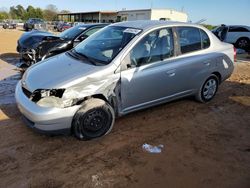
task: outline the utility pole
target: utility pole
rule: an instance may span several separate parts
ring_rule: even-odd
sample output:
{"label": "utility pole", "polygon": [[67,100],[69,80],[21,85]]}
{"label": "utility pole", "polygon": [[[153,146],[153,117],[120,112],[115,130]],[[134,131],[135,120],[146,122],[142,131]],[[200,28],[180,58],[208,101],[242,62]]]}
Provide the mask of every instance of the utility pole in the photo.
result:
{"label": "utility pole", "polygon": [[152,10],[153,6],[153,0],[151,0],[150,7]]}

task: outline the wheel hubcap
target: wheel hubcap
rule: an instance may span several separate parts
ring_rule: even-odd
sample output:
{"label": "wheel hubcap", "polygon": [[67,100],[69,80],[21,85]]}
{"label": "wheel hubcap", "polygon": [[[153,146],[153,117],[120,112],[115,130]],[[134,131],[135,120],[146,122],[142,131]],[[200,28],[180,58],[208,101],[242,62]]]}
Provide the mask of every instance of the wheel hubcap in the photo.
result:
{"label": "wheel hubcap", "polygon": [[239,43],[239,47],[246,47],[247,45],[247,41],[245,40],[240,40]]}
{"label": "wheel hubcap", "polygon": [[217,83],[215,79],[209,79],[205,84],[203,90],[203,94],[204,98],[208,100],[212,98],[214,95],[217,89]]}

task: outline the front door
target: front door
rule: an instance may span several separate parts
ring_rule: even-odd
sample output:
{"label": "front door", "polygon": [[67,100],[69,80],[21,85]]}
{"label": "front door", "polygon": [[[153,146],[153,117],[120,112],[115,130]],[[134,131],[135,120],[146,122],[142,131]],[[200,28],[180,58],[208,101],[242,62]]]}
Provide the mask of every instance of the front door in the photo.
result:
{"label": "front door", "polygon": [[155,104],[160,101],[166,97],[175,93],[176,91],[175,87],[178,86],[178,79],[176,80],[176,67],[172,57],[174,56],[174,45],[173,38],[172,29],[165,28],[156,30],[148,34],[139,41],[132,49],[125,58],[122,63],[121,80],[121,88],[122,108],[124,113]]}

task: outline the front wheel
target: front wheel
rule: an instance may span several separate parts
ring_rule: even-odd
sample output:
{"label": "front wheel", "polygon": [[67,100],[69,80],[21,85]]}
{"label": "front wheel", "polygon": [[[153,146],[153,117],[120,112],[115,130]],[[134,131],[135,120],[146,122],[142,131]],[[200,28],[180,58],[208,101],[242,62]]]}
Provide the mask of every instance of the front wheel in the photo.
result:
{"label": "front wheel", "polygon": [[211,75],[204,83],[200,89],[199,90],[199,91],[196,96],[196,99],[200,102],[204,103],[209,101],[212,100],[216,93],[218,89],[219,81],[218,82],[218,77],[214,75]]}
{"label": "front wheel", "polygon": [[72,124],[72,131],[77,138],[81,140],[88,140],[103,136],[103,135],[108,134],[111,130],[113,126],[115,118],[115,114],[113,109],[106,101],[99,99],[95,98],[91,98],[91,99],[84,101],[81,108],[78,110],[74,116]]}

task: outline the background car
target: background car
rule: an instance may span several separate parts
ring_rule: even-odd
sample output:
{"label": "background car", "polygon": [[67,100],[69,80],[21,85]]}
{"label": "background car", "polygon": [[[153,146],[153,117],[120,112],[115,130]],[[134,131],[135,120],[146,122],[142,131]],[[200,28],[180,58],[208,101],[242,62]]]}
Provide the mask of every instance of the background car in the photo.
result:
{"label": "background car", "polygon": [[239,25],[221,25],[221,26],[216,28],[213,30],[212,31],[221,41],[229,43],[234,44],[236,48],[237,48],[245,49],[246,50],[250,48],[250,28],[249,26]]}
{"label": "background car", "polygon": [[17,25],[17,22],[14,20],[8,20],[3,24],[3,28],[6,29],[16,29]]}
{"label": "background car", "polygon": [[43,31],[35,31],[27,32],[22,35],[18,41],[17,50],[20,53],[21,59],[25,66],[29,66],[39,61],[58,54],[66,51],[71,49],[85,39],[94,33],[107,25],[108,24],[87,24],[83,25],[79,25],[66,30],[59,35],[55,35],[51,33]]}
{"label": "background car", "polygon": [[72,24],[70,23],[60,23],[59,25],[58,23],[57,30],[59,32],[61,32],[66,30],[67,29],[71,28],[72,26]]}
{"label": "background car", "polygon": [[86,24],[83,22],[74,22],[72,25],[73,27],[79,25]]}
{"label": "background car", "polygon": [[46,28],[46,24],[44,20],[37,18],[31,18],[26,22],[24,23],[23,27],[25,31],[28,31],[34,29],[41,30],[45,30]]}

